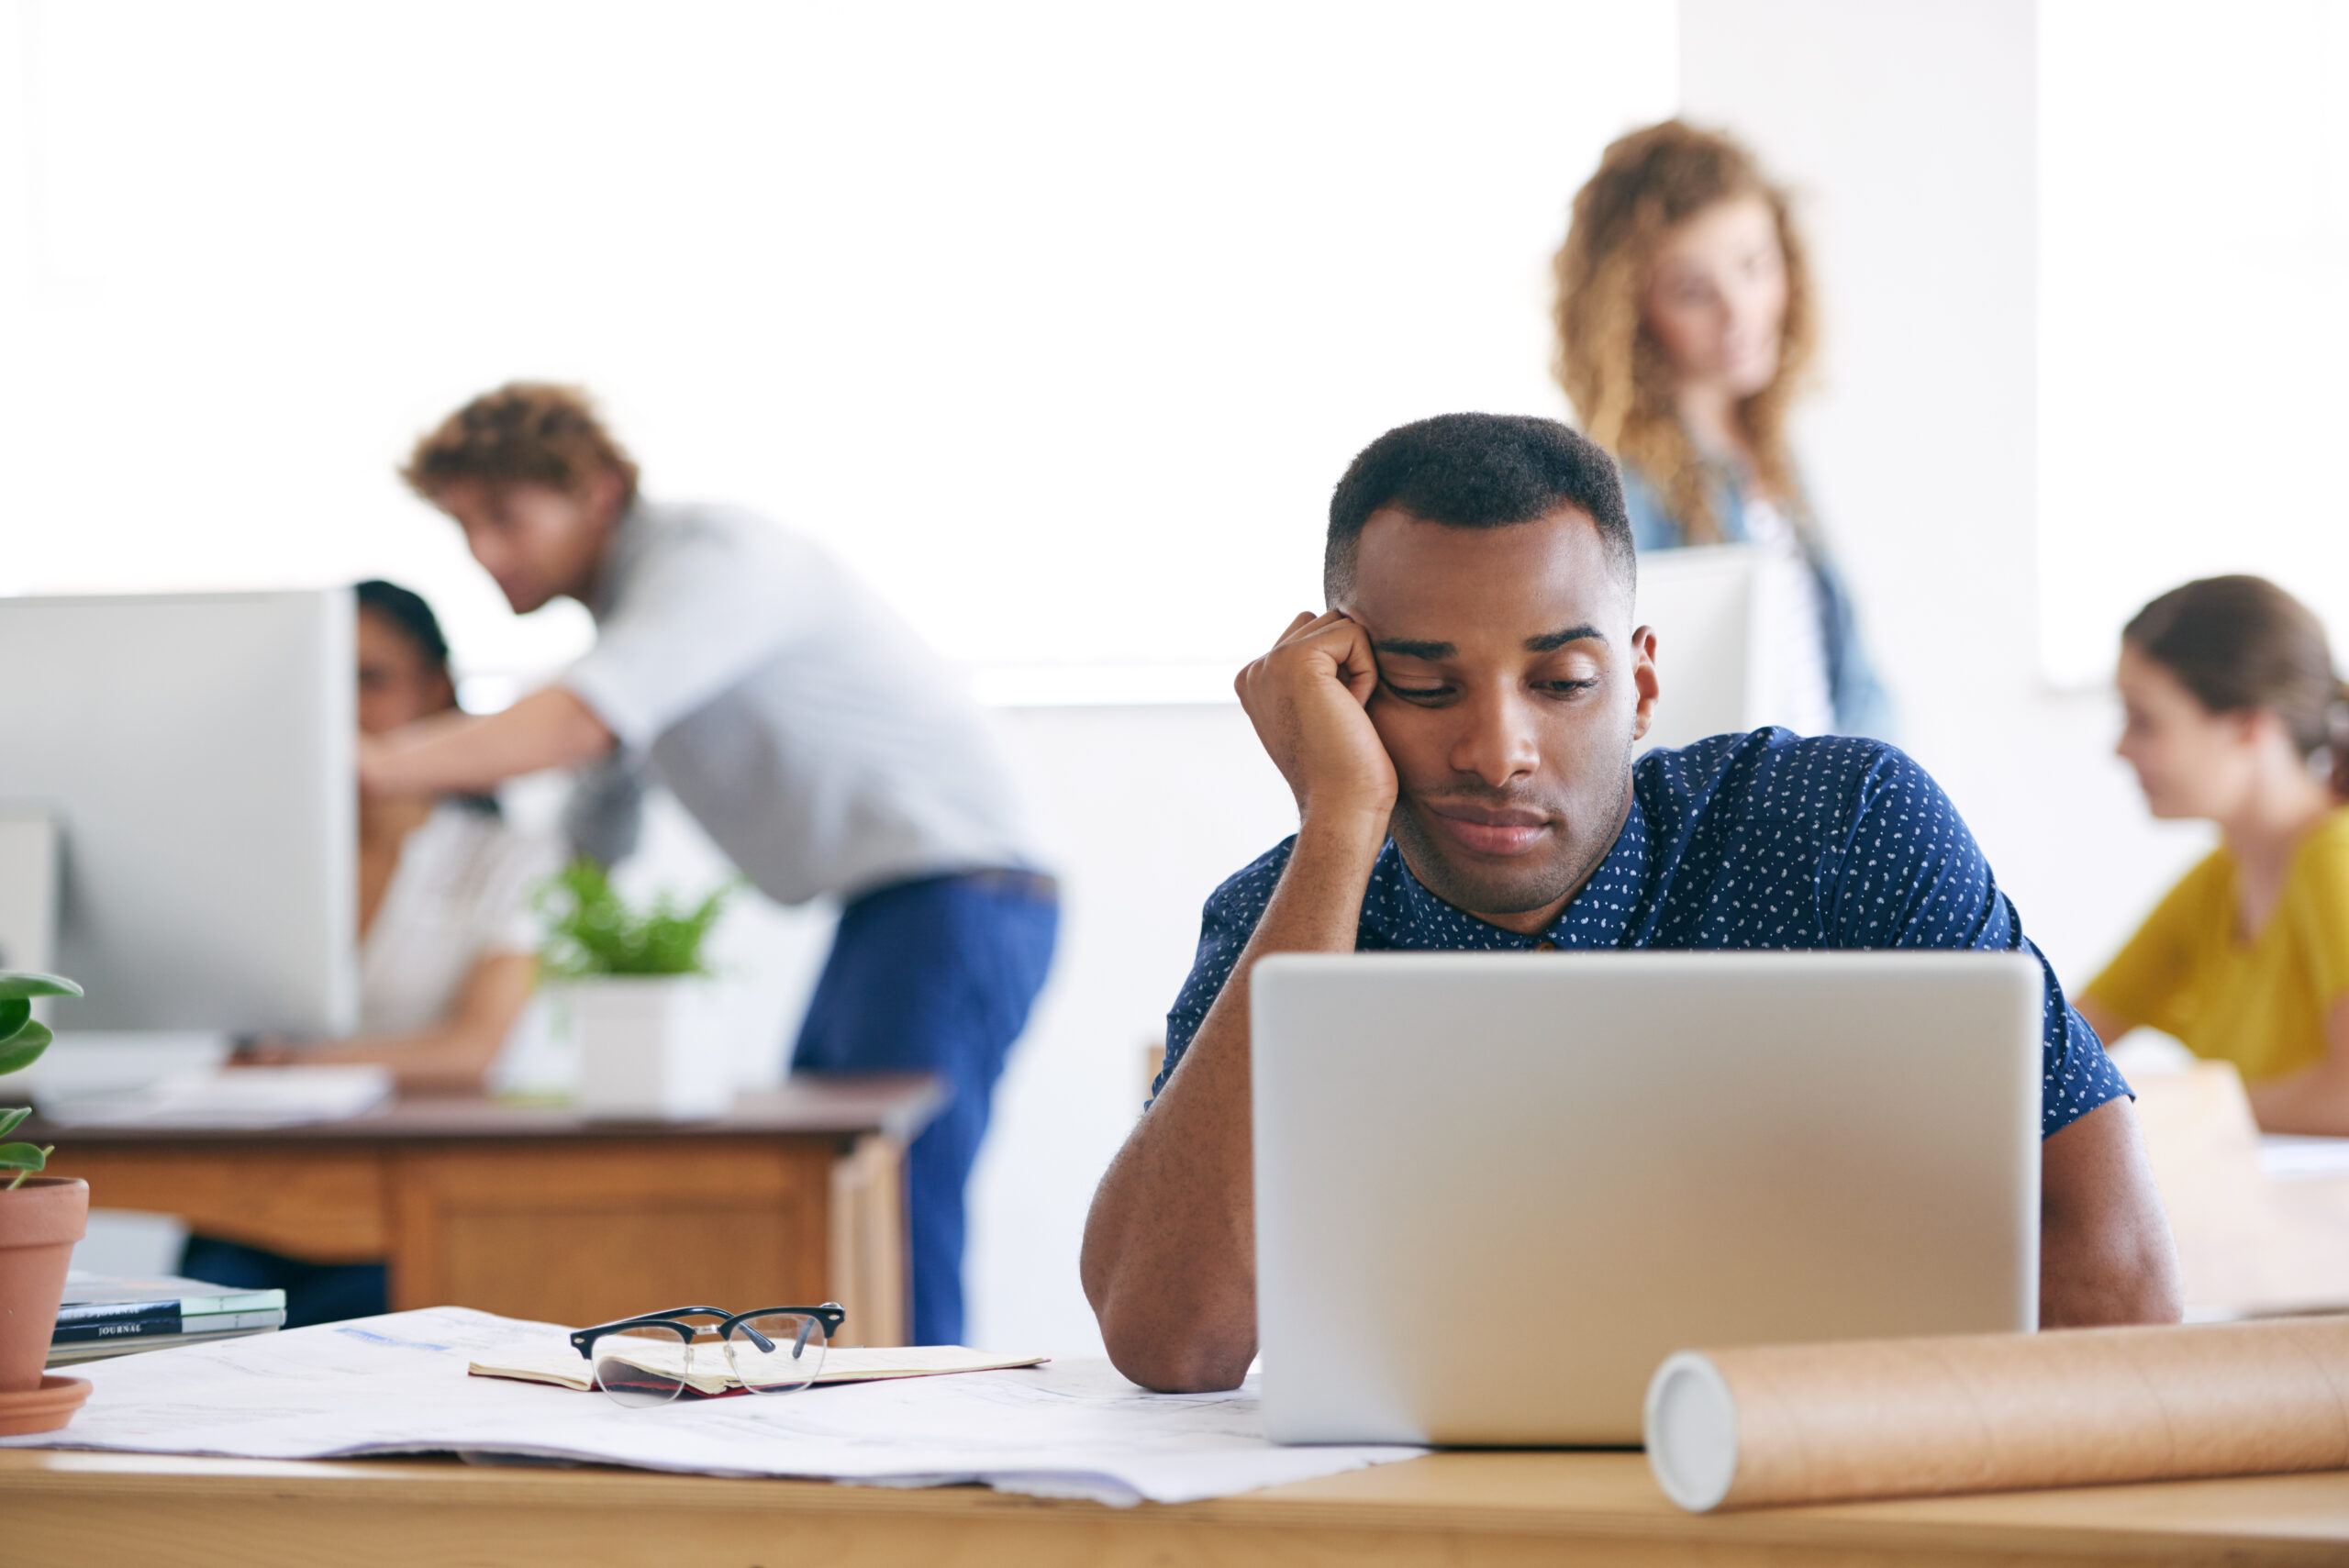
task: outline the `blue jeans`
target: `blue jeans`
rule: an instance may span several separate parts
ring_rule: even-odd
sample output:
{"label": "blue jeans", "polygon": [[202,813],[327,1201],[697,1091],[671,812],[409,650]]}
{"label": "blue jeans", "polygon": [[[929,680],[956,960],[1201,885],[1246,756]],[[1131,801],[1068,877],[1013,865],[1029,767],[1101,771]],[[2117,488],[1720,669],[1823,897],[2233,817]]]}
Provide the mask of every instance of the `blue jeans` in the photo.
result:
{"label": "blue jeans", "polygon": [[816,1073],[921,1072],[938,1075],[952,1098],[911,1145],[907,1156],[913,1340],[918,1344],[963,1343],[965,1186],[990,1118],[992,1090],[1049,970],[1058,926],[1058,900],[1051,880],[1025,871],[1002,871],[935,877],[879,887],[846,906],[796,1043],[792,1068]]}

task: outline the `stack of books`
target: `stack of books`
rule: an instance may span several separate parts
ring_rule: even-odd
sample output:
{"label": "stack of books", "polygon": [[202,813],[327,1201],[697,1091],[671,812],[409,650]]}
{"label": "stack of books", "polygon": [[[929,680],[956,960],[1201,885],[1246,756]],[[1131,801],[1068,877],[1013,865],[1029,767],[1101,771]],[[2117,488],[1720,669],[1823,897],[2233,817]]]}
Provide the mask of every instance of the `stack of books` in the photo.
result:
{"label": "stack of books", "polygon": [[282,1289],[239,1290],[182,1278],[116,1278],[76,1272],[69,1275],[46,1363],[52,1367],[143,1351],[203,1342],[274,1330],[284,1324],[286,1306]]}

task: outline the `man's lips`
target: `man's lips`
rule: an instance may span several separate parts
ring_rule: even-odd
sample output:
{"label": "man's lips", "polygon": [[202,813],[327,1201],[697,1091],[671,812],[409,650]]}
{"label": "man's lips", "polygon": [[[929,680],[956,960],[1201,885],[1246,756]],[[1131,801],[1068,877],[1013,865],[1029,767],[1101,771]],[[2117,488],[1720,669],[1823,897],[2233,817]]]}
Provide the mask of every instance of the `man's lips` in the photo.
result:
{"label": "man's lips", "polygon": [[1426,808],[1438,828],[1464,848],[1481,854],[1505,856],[1524,853],[1550,833],[1550,818],[1541,812],[1520,808],[1489,808],[1461,802],[1429,802]]}

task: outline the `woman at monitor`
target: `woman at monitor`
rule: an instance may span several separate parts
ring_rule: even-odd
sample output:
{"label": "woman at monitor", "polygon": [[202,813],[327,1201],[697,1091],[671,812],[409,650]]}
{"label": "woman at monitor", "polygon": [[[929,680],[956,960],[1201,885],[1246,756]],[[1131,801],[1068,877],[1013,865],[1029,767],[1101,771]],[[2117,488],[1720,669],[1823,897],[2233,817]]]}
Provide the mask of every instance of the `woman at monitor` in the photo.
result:
{"label": "woman at monitor", "polygon": [[[343,1041],[250,1041],[238,1054],[248,1065],[300,1062],[381,1063],[390,1069],[402,1093],[478,1092],[533,988],[538,932],[530,913],[532,892],[557,863],[552,849],[510,828],[491,798],[413,799],[361,795],[359,810],[360,1035]],[[357,713],[361,731],[377,735],[456,706],[446,641],[428,603],[410,590],[373,579],[357,585]],[[215,1284],[286,1290],[289,1327],[384,1311],[384,1275],[381,1263],[318,1264],[202,1235],[190,1237],[182,1259],[183,1273]]]}
{"label": "woman at monitor", "polygon": [[1556,374],[1588,435],[1618,459],[1636,545],[1642,551],[1718,543],[1749,543],[1762,550],[1758,610],[1770,636],[1788,643],[1765,662],[1772,689],[1758,694],[1765,713],[1801,733],[1888,734],[1890,706],[1860,638],[1852,600],[1830,555],[1787,440],[1787,421],[1814,352],[1819,308],[1801,239],[1789,217],[1788,199],[1735,140],[1670,120],[1615,141],[1573,202],[1569,232],[1555,257]]}
{"label": "woman at monitor", "polygon": [[2349,1135],[2349,691],[2337,677],[2323,628],[2313,614],[2272,582],[2241,574],[2195,581],[2152,600],[2124,628],[2117,676],[2126,717],[2117,752],[2132,766],[2154,817],[2206,819],[2218,825],[2221,842],[2165,896],[2126,946],[2077,997],[2077,1008],[2107,1043],[2143,1025],[2170,1032],[2199,1056],[2233,1062],[2243,1073],[2256,1120],[2269,1132]]}

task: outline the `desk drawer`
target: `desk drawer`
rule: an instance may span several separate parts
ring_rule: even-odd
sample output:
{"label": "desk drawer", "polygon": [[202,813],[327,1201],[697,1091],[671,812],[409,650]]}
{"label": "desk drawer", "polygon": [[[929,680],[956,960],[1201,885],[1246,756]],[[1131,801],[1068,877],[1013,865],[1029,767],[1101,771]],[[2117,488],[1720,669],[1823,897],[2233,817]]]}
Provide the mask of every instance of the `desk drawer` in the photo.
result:
{"label": "desk drawer", "polygon": [[824,1299],[828,1284],[832,1151],[826,1146],[751,1140],[682,1144],[674,1140],[631,1141],[624,1139],[570,1146],[429,1148],[392,1151],[394,1308],[450,1304],[519,1318],[578,1325],[680,1305],[705,1303],[737,1307]]}
{"label": "desk drawer", "polygon": [[50,1173],[87,1180],[94,1207],[137,1209],[176,1215],[193,1230],[323,1263],[380,1260],[389,1249],[383,1156],[373,1151],[271,1150],[250,1147],[217,1148],[185,1145],[145,1149],[73,1149],[70,1144],[50,1160]]}

